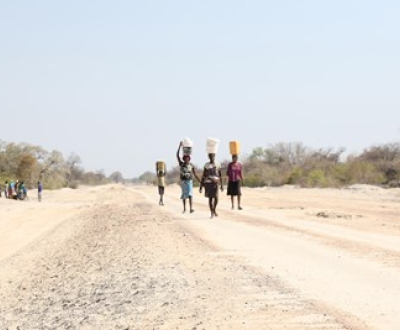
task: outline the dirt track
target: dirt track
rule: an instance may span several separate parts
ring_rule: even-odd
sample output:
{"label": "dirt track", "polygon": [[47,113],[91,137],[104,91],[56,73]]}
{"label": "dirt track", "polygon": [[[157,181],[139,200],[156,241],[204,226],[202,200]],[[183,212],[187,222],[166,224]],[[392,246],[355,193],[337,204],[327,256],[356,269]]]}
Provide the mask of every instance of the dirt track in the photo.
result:
{"label": "dirt track", "polygon": [[0,329],[356,329],[400,329],[400,222],[400,192],[360,186],[345,190],[312,190],[285,188],[271,189],[248,189],[244,191],[244,211],[231,210],[226,196],[221,196],[220,216],[210,221],[204,197],[195,195],[195,214],[182,214],[178,187],[167,187],[166,207],[157,206],[157,188],[109,186],[47,193],[41,205],[32,199],[28,203],[0,200]]}

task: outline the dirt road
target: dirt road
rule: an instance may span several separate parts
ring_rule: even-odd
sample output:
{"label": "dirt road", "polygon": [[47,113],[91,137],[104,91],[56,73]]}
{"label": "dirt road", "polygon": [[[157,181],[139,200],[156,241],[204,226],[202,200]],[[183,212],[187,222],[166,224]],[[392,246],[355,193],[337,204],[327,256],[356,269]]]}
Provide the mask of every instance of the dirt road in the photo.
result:
{"label": "dirt road", "polygon": [[221,196],[219,217],[210,220],[205,198],[196,193],[195,200],[196,213],[183,215],[178,186],[167,187],[166,206],[157,206],[157,192],[155,187],[114,186],[48,192],[43,203],[0,200],[0,329],[298,329],[382,329],[389,330],[400,329],[400,191],[359,186],[343,190],[330,190],[281,188],[244,190],[244,211],[230,210],[230,203],[225,195]]}

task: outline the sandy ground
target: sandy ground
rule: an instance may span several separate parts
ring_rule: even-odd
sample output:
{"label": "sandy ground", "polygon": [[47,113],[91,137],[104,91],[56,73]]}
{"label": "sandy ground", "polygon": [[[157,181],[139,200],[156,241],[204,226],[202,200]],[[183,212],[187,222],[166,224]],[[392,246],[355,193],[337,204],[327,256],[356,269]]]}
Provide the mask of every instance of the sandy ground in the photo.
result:
{"label": "sandy ground", "polygon": [[281,329],[347,329],[362,330],[375,329],[398,330],[400,325],[400,191],[358,185],[345,189],[299,189],[291,187],[252,189],[244,189],[243,210],[231,210],[228,196],[221,195],[218,218],[210,219],[206,199],[196,192],[194,201],[196,212],[183,214],[177,185],[166,187],[165,206],[158,206],[157,187],[109,185],[101,187],[45,192],[43,202],[38,203],[32,191],[28,202],[0,199],[0,329]]}

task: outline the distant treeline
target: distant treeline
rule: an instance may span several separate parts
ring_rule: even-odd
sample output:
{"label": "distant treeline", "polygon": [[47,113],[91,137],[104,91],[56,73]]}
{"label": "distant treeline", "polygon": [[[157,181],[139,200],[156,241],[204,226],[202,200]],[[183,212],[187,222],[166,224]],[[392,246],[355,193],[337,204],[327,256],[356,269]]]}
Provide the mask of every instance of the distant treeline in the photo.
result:
{"label": "distant treeline", "polygon": [[66,160],[61,152],[55,150],[50,152],[41,147],[35,146],[25,143],[11,143],[0,141],[0,184],[4,185],[5,180],[24,181],[27,188],[31,188],[35,187],[38,181],[42,181],[46,189],[53,189],[65,187],[77,188],[79,184],[92,185],[97,185],[112,182],[122,182],[123,178],[121,172],[115,172],[107,178],[102,170],[94,172],[91,171],[87,172],[81,167],[81,158],[73,152]]}
{"label": "distant treeline", "polygon": [[[250,187],[279,186],[287,184],[298,185],[302,187],[341,187],[353,184],[369,184],[390,187],[400,187],[400,143],[390,143],[369,147],[360,154],[343,156],[345,149],[315,149],[305,146],[301,143],[285,143],[281,142],[264,148],[259,147],[254,149],[248,156],[241,158],[245,180],[244,185]],[[0,140],[0,184],[4,184],[5,180],[17,180],[24,181],[27,187],[31,188],[36,186],[37,181],[42,181],[47,189],[53,189],[65,187],[75,188],[81,185],[99,185],[113,182],[156,183],[156,177],[154,171],[147,171],[137,178],[129,180],[124,179],[120,171],[116,171],[107,177],[102,170],[94,171],[85,171],[81,166],[81,158],[73,152],[65,159],[61,152],[55,150],[50,152],[40,147],[24,143],[9,143]],[[167,183],[179,183],[179,166],[173,166],[167,169]],[[226,169],[229,160],[223,160],[222,165]],[[197,168],[198,174],[201,175],[202,168]]]}
{"label": "distant treeline", "polygon": [[[400,143],[389,143],[370,147],[366,149],[359,155],[353,155],[343,156],[345,149],[334,150],[330,149],[315,149],[305,146],[301,143],[285,143],[281,142],[264,148],[259,147],[254,149],[247,157],[240,159],[243,165],[244,181],[246,187],[281,186],[286,184],[297,185],[303,187],[341,187],[356,184],[367,184],[391,187],[400,187]],[[167,183],[179,182],[179,168],[175,166],[167,172]],[[146,172],[139,179],[150,183],[155,181],[155,176],[153,172]],[[221,163],[226,168],[228,161],[226,160]]]}

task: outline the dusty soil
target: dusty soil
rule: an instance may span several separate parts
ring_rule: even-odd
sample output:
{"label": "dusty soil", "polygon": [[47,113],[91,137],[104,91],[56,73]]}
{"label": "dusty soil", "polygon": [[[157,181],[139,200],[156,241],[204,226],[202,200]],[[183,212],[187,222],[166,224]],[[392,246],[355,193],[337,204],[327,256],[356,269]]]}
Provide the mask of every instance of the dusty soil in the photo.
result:
{"label": "dusty soil", "polygon": [[347,189],[299,189],[291,187],[254,189],[244,189],[243,211],[231,210],[229,198],[222,193],[218,218],[210,219],[206,199],[196,192],[194,201],[196,212],[183,214],[177,185],[166,187],[165,206],[158,206],[157,187],[109,185],[101,187],[45,192],[42,203],[38,203],[33,193],[27,202],[0,199],[0,329],[305,329],[400,329],[400,189],[387,190],[366,186],[354,186]]}

